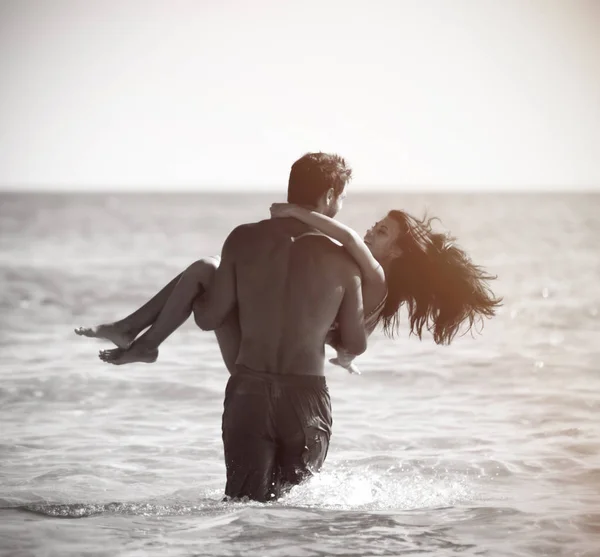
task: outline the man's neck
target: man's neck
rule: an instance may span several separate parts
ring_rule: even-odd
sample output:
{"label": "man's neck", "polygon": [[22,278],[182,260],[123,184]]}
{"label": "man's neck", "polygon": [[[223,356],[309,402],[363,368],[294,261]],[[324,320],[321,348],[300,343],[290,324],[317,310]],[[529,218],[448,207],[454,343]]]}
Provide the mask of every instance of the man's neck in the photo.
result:
{"label": "man's neck", "polygon": [[315,212],[317,213],[324,214],[324,212],[317,207],[316,206],[306,205],[297,205],[309,211]]}

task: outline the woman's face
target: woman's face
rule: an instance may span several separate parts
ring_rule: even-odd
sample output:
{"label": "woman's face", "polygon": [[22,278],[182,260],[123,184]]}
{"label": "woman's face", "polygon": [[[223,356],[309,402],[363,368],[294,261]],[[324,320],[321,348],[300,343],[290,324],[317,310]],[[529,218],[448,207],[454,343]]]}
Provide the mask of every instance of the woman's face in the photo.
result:
{"label": "woman's face", "polygon": [[383,220],[379,221],[371,228],[366,233],[364,239],[365,243],[369,248],[372,254],[380,263],[401,254],[401,250],[397,243],[398,238],[401,232],[401,224],[396,220],[387,215]]}

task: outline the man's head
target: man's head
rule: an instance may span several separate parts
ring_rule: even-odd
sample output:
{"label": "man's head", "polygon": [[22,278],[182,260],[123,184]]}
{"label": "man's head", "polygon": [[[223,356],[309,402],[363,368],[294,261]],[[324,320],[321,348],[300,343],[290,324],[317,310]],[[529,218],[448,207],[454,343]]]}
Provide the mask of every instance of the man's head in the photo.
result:
{"label": "man's head", "polygon": [[352,170],[341,156],[335,154],[319,153],[307,153],[292,165],[289,178],[287,202],[299,205],[309,206],[320,213],[333,217],[341,208],[342,202],[345,196],[345,188],[352,175]]}

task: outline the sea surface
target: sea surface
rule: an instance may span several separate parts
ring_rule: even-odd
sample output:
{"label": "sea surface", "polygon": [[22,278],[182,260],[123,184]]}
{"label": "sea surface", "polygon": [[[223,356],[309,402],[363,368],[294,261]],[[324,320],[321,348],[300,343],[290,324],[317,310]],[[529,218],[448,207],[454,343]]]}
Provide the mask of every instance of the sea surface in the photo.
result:
{"label": "sea surface", "polygon": [[74,335],[74,327],[115,320],[134,310],[187,265],[205,255],[218,254],[228,232],[238,224],[268,217],[268,206],[284,196],[260,194],[97,194],[1,194],[0,204],[0,556],[365,556],[369,555],[600,557],[600,194],[460,195],[349,194],[339,218],[361,232],[394,207],[441,217],[440,228],[450,230],[473,259],[498,277],[493,288],[505,304],[479,335],[458,337],[450,347],[436,346],[428,335],[420,341],[404,332],[394,341],[374,333],[367,352],[357,361],[363,373],[358,377],[328,364],[327,371],[334,413],[334,432],[324,471],[277,503],[223,503],[224,468],[220,430],[223,397],[227,376],[214,337],[188,322],[164,343],[157,363],[114,367],[99,361],[97,354],[107,343]]}

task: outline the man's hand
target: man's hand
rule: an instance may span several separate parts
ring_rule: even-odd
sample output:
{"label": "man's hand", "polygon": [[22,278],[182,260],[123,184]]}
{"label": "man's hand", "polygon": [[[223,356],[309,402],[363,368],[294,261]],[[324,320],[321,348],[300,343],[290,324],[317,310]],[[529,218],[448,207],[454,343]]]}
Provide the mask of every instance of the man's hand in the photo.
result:
{"label": "man's hand", "polygon": [[341,341],[340,337],[339,330],[337,323],[334,323],[332,327],[328,332],[325,338],[325,344],[330,346],[336,350],[341,349]]}
{"label": "man's hand", "polygon": [[334,348],[337,352],[337,357],[329,359],[329,362],[345,369],[350,373],[360,375],[361,373],[358,367],[353,362],[356,356],[345,351],[340,344],[339,331],[336,324],[334,324],[333,328],[329,330],[326,336],[325,343]]}

